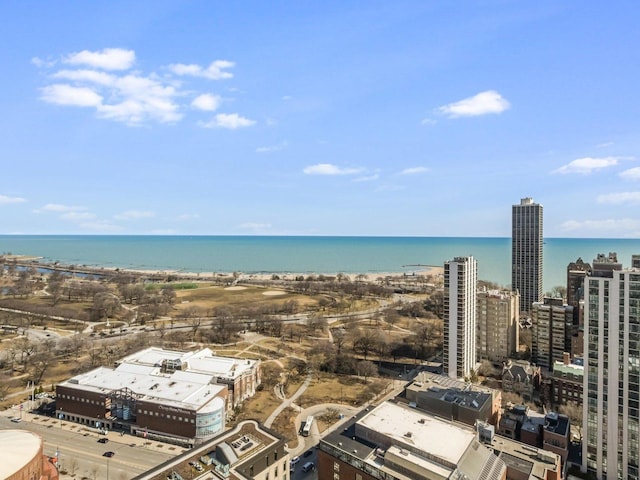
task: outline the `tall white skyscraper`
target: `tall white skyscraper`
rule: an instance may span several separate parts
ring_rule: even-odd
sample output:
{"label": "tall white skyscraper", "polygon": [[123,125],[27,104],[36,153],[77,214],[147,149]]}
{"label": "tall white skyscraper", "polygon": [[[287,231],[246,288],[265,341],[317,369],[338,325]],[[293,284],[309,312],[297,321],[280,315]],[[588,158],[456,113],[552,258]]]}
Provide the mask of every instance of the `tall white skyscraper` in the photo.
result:
{"label": "tall white skyscraper", "polygon": [[599,275],[593,274],[585,278],[584,336],[585,369],[583,399],[583,471],[593,471],[598,479],[639,479],[640,447],[639,435],[640,425],[640,269],[621,269],[617,267]]}
{"label": "tall white skyscraper", "polygon": [[477,261],[471,256],[466,257],[457,257],[445,263],[444,288],[444,373],[453,378],[462,378],[467,377],[476,364],[476,300],[477,278]]}
{"label": "tall white skyscraper", "polygon": [[532,198],[524,198],[519,205],[513,205],[512,210],[512,290],[520,292],[520,312],[529,312],[533,302],[542,302],[543,285],[543,206],[535,203]]}

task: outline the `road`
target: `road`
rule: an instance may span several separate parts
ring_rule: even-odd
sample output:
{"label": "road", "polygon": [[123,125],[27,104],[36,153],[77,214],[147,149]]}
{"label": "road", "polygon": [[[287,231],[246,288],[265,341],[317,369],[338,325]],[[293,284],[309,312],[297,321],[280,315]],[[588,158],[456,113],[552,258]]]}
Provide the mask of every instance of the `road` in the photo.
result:
{"label": "road", "polygon": [[[102,436],[96,430],[77,424],[66,422],[61,422],[55,418],[38,416],[28,413],[22,413],[23,422],[17,423],[11,422],[9,412],[17,416],[17,412],[5,411],[0,416],[0,429],[19,429],[31,431],[40,435],[44,441],[44,454],[54,458],[58,452],[61,471],[67,471],[68,475],[61,475],[61,479],[70,478],[74,465],[76,478],[81,478],[122,480],[131,478],[181,453],[183,449],[175,446],[156,442],[146,442],[142,439],[128,435],[121,436],[114,432],[108,434],[109,442],[105,444],[97,442]],[[102,456],[107,451],[112,451],[116,454],[110,458]]]}

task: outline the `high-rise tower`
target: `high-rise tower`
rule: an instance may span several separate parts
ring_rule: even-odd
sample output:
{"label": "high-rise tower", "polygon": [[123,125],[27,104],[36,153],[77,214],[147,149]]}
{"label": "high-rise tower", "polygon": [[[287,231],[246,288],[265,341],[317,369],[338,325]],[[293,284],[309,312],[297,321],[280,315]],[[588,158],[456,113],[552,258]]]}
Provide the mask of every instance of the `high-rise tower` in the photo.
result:
{"label": "high-rise tower", "polygon": [[598,479],[612,479],[639,480],[640,474],[640,268],[623,269],[613,258],[606,268],[595,269],[595,265],[603,262],[594,262],[594,271],[585,281],[584,320],[584,364],[582,469],[592,471]]}
{"label": "high-rise tower", "polygon": [[444,351],[443,355],[444,373],[453,378],[465,378],[476,365],[476,300],[477,278],[477,261],[471,256],[467,257],[457,257],[445,263],[444,286]]}
{"label": "high-rise tower", "polygon": [[513,205],[512,210],[512,290],[520,292],[520,312],[529,312],[533,302],[538,302],[542,300],[543,288],[543,206],[533,202],[532,198],[523,198],[519,205]]}

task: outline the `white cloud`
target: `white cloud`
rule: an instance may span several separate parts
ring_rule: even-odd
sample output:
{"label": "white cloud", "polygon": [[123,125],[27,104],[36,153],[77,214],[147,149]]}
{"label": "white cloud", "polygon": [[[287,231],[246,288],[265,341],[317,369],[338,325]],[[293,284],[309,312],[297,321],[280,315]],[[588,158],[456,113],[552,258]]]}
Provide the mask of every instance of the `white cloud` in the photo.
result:
{"label": "white cloud", "polygon": [[269,223],[262,223],[248,222],[240,225],[239,226],[240,228],[254,230],[267,230],[272,228],[272,225]]}
{"label": "white cloud", "polygon": [[71,206],[60,204],[55,204],[51,203],[43,206],[41,210],[45,211],[54,212],[74,212],[86,210],[86,207],[78,206]]}
{"label": "white cloud", "polygon": [[40,68],[46,67],[50,67],[54,66],[56,62],[44,60],[38,57],[34,57],[31,59],[31,63],[37,67]]}
{"label": "white cloud", "polygon": [[191,106],[196,109],[206,111],[214,111],[218,109],[220,105],[221,101],[221,97],[215,95],[209,94],[201,94],[192,100]]}
{"label": "white cloud", "polygon": [[423,125],[434,125],[438,122],[435,120],[430,118],[426,118],[421,121],[422,126]]}
{"label": "white cloud", "polygon": [[591,231],[605,231],[610,235],[614,236],[619,235],[625,235],[634,232],[640,231],[640,219],[623,218],[623,219],[584,220],[584,221],[571,220],[564,222],[560,227],[567,231],[574,231],[578,230],[586,232]]}
{"label": "white cloud", "polygon": [[151,218],[155,217],[155,213],[150,211],[129,210],[119,214],[114,215],[114,218],[120,220],[134,220],[146,218]]}
{"label": "white cloud", "polygon": [[104,232],[113,232],[122,231],[123,229],[122,227],[111,223],[105,220],[99,220],[94,222],[85,222],[80,224],[79,226],[87,230],[93,231]]}
{"label": "white cloud", "polygon": [[118,77],[112,74],[100,71],[83,69],[79,70],[61,70],[53,74],[52,77],[75,81],[76,82],[86,82],[106,86],[113,86]]}
{"label": "white cloud", "polygon": [[87,65],[93,68],[98,68],[108,70],[125,70],[131,68],[135,62],[135,52],[132,50],[128,50],[117,48],[106,48],[100,51],[91,51],[85,50],[68,55],[63,61],[68,64],[75,65]]}
{"label": "white cloud", "polygon": [[181,220],[182,221],[187,220],[196,219],[200,218],[200,215],[196,213],[194,214],[186,213],[184,214],[178,215],[177,220]]}
{"label": "white cloud", "polygon": [[60,219],[68,221],[77,222],[83,222],[88,220],[92,220],[96,218],[95,214],[88,212],[84,212],[70,211],[60,215]]}
{"label": "white cloud", "polygon": [[635,167],[624,171],[619,174],[620,177],[627,180],[640,180],[640,167]]}
{"label": "white cloud", "polygon": [[365,182],[374,181],[378,179],[379,177],[379,173],[378,175],[377,173],[372,175],[359,177],[354,179],[353,182]]}
{"label": "white cloud", "polygon": [[285,141],[275,145],[267,146],[260,147],[256,148],[256,152],[259,153],[269,153],[283,150],[288,146],[288,142]]}
{"label": "white cloud", "polygon": [[[159,76],[153,72],[127,71],[135,62],[136,56],[133,50],[108,48],[100,51],[81,51],[64,57],[65,68],[51,72],[49,84],[41,88],[41,100],[58,105],[92,107],[98,117],[135,126],[151,121],[162,123],[175,123],[183,119],[189,108],[206,111],[216,111],[222,103],[221,97],[207,93],[194,92],[185,85],[185,80],[177,79],[171,75]],[[228,71],[235,63],[218,59],[205,68],[198,65],[174,64],[168,69],[179,76],[192,76],[213,79],[232,78],[232,74]],[[249,126],[257,123],[236,113],[218,115],[210,123],[201,123],[202,126],[235,129]],[[40,67],[55,67],[55,63],[48,63],[36,58],[31,62]]]}
{"label": "white cloud", "polygon": [[10,204],[21,203],[26,202],[26,199],[19,197],[13,197],[2,195],[0,195],[0,205]]}
{"label": "white cloud", "polygon": [[121,76],[94,70],[79,69],[81,70],[63,70],[53,73],[52,77],[72,81],[77,85],[53,85],[43,88],[43,94],[42,99],[50,103],[95,107],[98,115],[103,118],[119,121],[134,125],[152,119],[165,123],[178,122],[182,117],[175,99],[182,94],[172,85],[164,84],[153,76],[146,77],[133,74],[129,74]]}
{"label": "white cloud", "polygon": [[42,94],[41,99],[49,103],[72,106],[89,107],[99,107],[102,103],[103,97],[90,88],[84,87],[79,87],[63,84],[54,84],[41,89]]}
{"label": "white cloud", "polygon": [[597,170],[617,165],[620,159],[619,157],[603,157],[599,158],[589,157],[582,157],[584,158],[579,158],[551,172],[553,173],[566,174],[578,173],[576,174],[589,174]]}
{"label": "white cloud", "polygon": [[215,80],[228,79],[233,77],[232,73],[225,70],[234,67],[234,62],[223,60],[215,60],[208,67],[204,68],[202,66],[195,64],[173,64],[168,67],[170,71],[180,76],[189,76],[200,77]]}
{"label": "white cloud", "polygon": [[200,122],[199,125],[205,128],[218,128],[235,129],[247,127],[254,125],[256,121],[243,117],[236,113],[228,114],[221,113],[216,115],[210,122]]}
{"label": "white cloud", "polygon": [[342,168],[332,164],[318,164],[310,166],[303,168],[303,173],[310,175],[348,175],[360,173],[363,170],[360,168]]}
{"label": "white cloud", "polygon": [[429,171],[430,170],[426,167],[420,166],[419,167],[415,167],[407,168],[403,170],[398,174],[402,175],[411,175],[425,173]]}
{"label": "white cloud", "polygon": [[596,145],[596,148],[606,148],[614,145],[614,143],[612,142],[605,142]]}
{"label": "white cloud", "polygon": [[405,187],[401,185],[389,184],[385,185],[382,185],[376,188],[376,192],[392,192],[401,191],[405,189]]}
{"label": "white cloud", "polygon": [[102,105],[98,110],[99,115],[106,118],[122,121],[132,124],[137,124],[149,119],[154,119],[164,123],[178,122],[184,116],[178,112],[179,107],[174,100],[180,94],[173,85],[165,85],[150,77],[143,77],[135,75],[126,75],[117,79],[112,92],[114,99],[114,103],[107,105]]}
{"label": "white cloud", "polygon": [[436,111],[450,118],[476,116],[491,114],[498,114],[510,108],[510,103],[497,92],[493,90],[489,90],[477,94],[471,97],[439,107]]}
{"label": "white cloud", "polygon": [[637,192],[623,192],[607,194],[599,195],[596,202],[606,204],[621,205],[626,204],[635,205],[640,204],[640,192],[636,191]]}

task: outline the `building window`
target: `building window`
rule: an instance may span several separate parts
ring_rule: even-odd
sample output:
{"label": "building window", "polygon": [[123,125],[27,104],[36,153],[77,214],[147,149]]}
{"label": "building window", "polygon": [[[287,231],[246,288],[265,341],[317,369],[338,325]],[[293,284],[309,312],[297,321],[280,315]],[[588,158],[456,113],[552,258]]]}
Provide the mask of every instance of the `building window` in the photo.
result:
{"label": "building window", "polygon": [[339,463],[335,462],[334,463],[334,470],[335,472],[339,472],[340,467]]}

